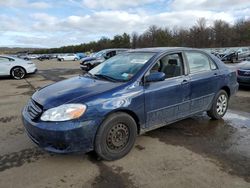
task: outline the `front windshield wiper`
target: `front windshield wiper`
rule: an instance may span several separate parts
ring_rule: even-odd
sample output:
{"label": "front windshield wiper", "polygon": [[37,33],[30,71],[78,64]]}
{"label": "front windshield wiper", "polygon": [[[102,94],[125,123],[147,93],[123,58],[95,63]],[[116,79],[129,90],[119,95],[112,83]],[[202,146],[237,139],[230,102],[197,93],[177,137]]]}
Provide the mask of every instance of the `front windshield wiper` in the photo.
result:
{"label": "front windshield wiper", "polygon": [[93,75],[99,78],[100,78],[114,82],[120,82],[121,80],[116,79],[110,76],[102,74],[95,74]]}
{"label": "front windshield wiper", "polygon": [[87,72],[83,75],[85,76],[93,78],[97,78],[97,77],[89,72]]}

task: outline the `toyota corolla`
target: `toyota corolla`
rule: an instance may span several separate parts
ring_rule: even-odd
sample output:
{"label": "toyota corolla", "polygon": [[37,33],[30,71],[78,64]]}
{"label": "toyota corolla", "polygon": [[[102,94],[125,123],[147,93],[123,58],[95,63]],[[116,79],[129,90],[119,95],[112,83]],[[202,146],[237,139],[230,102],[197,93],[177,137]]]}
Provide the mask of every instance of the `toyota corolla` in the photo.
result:
{"label": "toyota corolla", "polygon": [[229,69],[216,57],[200,50],[185,48],[148,48],[132,50],[113,57],[93,69],[86,74],[52,84],[40,89],[34,93],[22,112],[23,122],[28,135],[35,143],[46,150],[59,153],[86,152],[93,150],[102,158],[106,160],[116,160],[126,155],[132,149],[135,142],[136,136],[183,119],[204,111],[213,119],[221,119],[227,110],[230,97],[236,93],[238,86],[236,72]]}

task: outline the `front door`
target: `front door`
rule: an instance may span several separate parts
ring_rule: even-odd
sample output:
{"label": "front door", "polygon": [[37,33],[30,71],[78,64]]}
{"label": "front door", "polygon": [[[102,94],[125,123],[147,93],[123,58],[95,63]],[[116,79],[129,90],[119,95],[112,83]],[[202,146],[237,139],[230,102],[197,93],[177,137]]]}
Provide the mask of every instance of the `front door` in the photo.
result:
{"label": "front door", "polygon": [[157,71],[165,73],[166,77],[164,81],[146,83],[144,87],[145,97],[145,102],[146,124],[147,128],[151,128],[157,126],[162,126],[181,118],[185,117],[189,114],[190,100],[190,81],[189,76],[185,76],[185,70],[182,55],[182,53],[177,53],[173,54],[167,55],[157,61],[152,68],[147,74]]}

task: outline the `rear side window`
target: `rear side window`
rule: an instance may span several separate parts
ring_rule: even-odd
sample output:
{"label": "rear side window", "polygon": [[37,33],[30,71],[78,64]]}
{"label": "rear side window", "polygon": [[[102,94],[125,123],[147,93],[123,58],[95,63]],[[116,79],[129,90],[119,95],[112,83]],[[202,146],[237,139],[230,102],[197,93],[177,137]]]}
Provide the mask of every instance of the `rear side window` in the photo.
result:
{"label": "rear side window", "polygon": [[10,59],[2,57],[0,57],[0,63],[2,63],[10,61]]}
{"label": "rear side window", "polygon": [[186,56],[188,61],[190,72],[191,74],[200,72],[213,70],[217,68],[215,64],[205,55],[201,53],[197,52],[186,52]]}

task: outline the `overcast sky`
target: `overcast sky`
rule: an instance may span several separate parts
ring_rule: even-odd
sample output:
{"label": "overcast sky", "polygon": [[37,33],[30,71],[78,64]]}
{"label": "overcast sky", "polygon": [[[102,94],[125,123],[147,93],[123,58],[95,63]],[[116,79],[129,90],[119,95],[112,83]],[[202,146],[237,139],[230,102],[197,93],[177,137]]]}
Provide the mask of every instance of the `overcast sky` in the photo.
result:
{"label": "overcast sky", "polygon": [[224,20],[232,24],[239,19],[250,19],[250,0],[156,0],[45,0],[41,1],[29,0],[0,0],[0,46],[6,46],[11,47],[15,46],[28,47],[59,47],[65,45],[78,44],[100,39],[102,37],[112,37],[116,34],[122,34],[124,31],[130,34],[135,31],[140,34],[147,29],[150,25],[154,25],[171,28],[175,26],[188,28],[194,25],[199,18],[203,17],[207,19],[207,24],[211,24],[216,19]]}

